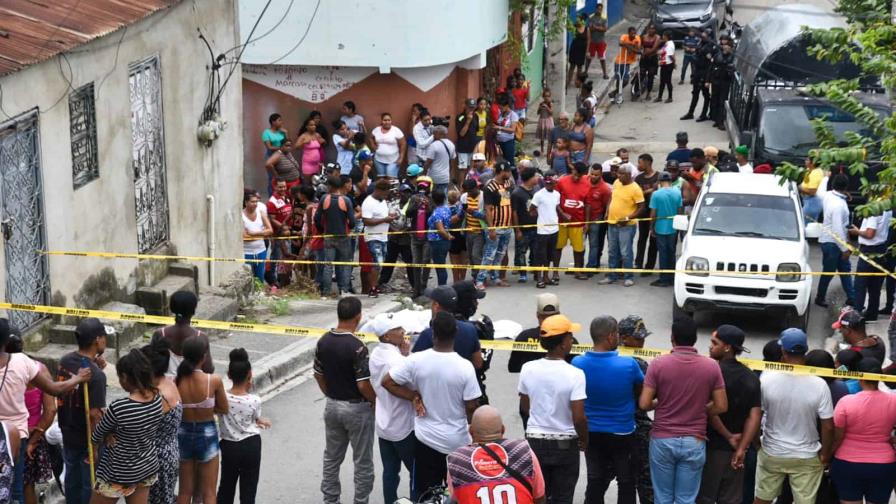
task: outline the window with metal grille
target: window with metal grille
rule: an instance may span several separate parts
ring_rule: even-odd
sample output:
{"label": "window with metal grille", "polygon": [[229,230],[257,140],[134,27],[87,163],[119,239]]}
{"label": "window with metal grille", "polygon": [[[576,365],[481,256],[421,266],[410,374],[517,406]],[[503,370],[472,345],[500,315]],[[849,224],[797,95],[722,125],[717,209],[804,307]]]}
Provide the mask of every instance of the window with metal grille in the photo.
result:
{"label": "window with metal grille", "polygon": [[70,127],[72,162],[73,185],[76,189],[99,177],[96,126],[96,117],[93,82],[77,89],[69,95]]}

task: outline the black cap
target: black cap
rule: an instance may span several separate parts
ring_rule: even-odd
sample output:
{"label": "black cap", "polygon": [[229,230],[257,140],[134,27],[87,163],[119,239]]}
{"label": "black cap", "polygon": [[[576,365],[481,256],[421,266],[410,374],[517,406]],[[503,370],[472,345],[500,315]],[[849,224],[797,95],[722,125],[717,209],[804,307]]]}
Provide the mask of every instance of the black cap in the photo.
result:
{"label": "black cap", "polygon": [[659,177],[659,182],[670,182],[672,181],[672,177],[670,173],[666,172],[660,172]]}
{"label": "black cap", "polygon": [[728,324],[725,324],[718,327],[716,331],[716,337],[723,342],[731,346],[738,352],[745,352],[749,353],[749,350],[743,346],[746,336],[743,330],[736,326]]}
{"label": "black cap", "polygon": [[502,161],[498,163],[497,163],[495,167],[495,171],[496,173],[504,171],[508,171],[512,170],[512,164],[507,161]]}
{"label": "black cap", "polygon": [[482,299],[486,297],[486,293],[484,290],[476,289],[473,281],[469,280],[464,280],[453,283],[452,287],[459,299],[461,298]]}
{"label": "black cap", "polygon": [[458,298],[456,291],[450,286],[445,285],[432,288],[429,288],[424,291],[424,295],[428,298],[437,303],[446,310],[452,312],[456,309]]}

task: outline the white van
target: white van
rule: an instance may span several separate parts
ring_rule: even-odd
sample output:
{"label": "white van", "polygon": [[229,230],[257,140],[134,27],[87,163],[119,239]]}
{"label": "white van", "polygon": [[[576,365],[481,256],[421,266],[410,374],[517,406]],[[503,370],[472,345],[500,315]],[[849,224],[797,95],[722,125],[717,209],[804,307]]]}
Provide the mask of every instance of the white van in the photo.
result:
{"label": "white van", "polygon": [[779,318],[783,326],[805,328],[808,322],[813,280],[812,276],[797,274],[811,272],[807,239],[820,237],[821,225],[814,223],[805,226],[796,184],[789,182],[781,183],[778,176],[764,174],[713,173],[705,183],[690,216],[678,215],[673,220],[674,230],[686,231],[676,269],[683,272],[676,273],[674,284],[674,310],[692,315],[698,311],[752,311]]}

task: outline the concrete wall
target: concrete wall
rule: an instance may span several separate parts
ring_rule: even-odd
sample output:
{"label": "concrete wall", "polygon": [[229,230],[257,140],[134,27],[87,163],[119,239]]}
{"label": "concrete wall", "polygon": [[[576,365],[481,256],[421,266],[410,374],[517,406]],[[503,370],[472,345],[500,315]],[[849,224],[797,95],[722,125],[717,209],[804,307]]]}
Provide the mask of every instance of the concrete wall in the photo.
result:
{"label": "concrete wall", "polygon": [[[339,118],[341,104],[347,100],[354,101],[360,114],[364,116],[366,125],[371,129],[379,124],[380,113],[390,112],[396,125],[409,136],[410,106],[416,102],[423,103],[435,116],[454,115],[461,111],[464,98],[480,96],[480,71],[454,67],[444,80],[424,91],[396,73],[384,74],[374,72],[342,91],[327,96],[324,101],[312,102],[244,78],[243,83],[244,155],[244,179],[247,187],[252,187],[263,193],[267,181],[263,163],[264,149],[260,136],[268,124],[268,116],[276,111],[284,116],[285,126],[292,138],[297,134],[302,122],[311,110],[321,110],[328,130],[332,134],[331,121]],[[453,122],[448,132],[453,138],[455,134]]]}
{"label": "concrete wall", "polygon": [[[543,87],[544,75],[544,31],[543,29],[545,17],[542,12],[536,12],[534,21],[530,19],[528,23],[523,25],[521,35],[525,49],[530,31],[532,43],[526,49],[521,68],[530,82],[530,103],[537,103],[541,101],[541,95]],[[535,120],[535,118],[530,118],[530,120]]]}
{"label": "concrete wall", "polygon": [[264,38],[248,45],[243,58],[244,62],[254,64],[372,66],[385,70],[391,67],[416,67],[438,65],[466,59],[502,42],[506,35],[506,23],[509,0],[393,0],[376,2],[365,0],[318,1],[314,0],[272,0],[264,16],[259,20],[266,1],[240,1],[239,21],[243,37],[248,37],[253,25],[258,24],[254,37],[272,31]]}
{"label": "concrete wall", "polygon": [[[221,101],[221,114],[229,123],[221,138],[208,149],[197,141],[196,130],[208,89],[208,50],[196,35],[199,27],[218,54],[238,44],[235,0],[197,0],[181,3],[128,27],[126,33],[114,32],[69,52],[61,62],[59,56],[0,79],[3,92],[1,108],[14,117],[38,106],[46,231],[50,250],[137,252],[137,243],[128,80],[128,65],[157,53],[160,59],[171,242],[180,254],[206,256],[208,251],[207,194],[215,195],[218,257],[241,257],[242,119],[241,71],[238,65]],[[50,283],[54,302],[75,304],[74,299],[102,299],[102,295],[86,296],[81,287],[87,284],[115,295],[109,281],[99,282],[100,272],[110,268],[121,294],[130,295],[139,282],[136,261],[87,258],[49,257]],[[68,101],[69,80],[74,89],[90,82],[95,82],[99,178],[73,190]],[[240,266],[221,263],[216,268],[219,281]],[[200,285],[207,285],[207,265],[200,264]],[[5,285],[5,267],[0,267],[0,288]]]}

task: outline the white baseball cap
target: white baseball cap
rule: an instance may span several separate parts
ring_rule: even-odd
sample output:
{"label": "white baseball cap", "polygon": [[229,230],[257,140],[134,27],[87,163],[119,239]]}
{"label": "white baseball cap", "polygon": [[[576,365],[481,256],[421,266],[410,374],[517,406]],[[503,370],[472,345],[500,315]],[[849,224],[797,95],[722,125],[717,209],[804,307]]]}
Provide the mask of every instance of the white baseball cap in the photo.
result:
{"label": "white baseball cap", "polygon": [[383,317],[377,317],[370,321],[369,326],[370,330],[378,337],[381,337],[393,329],[399,328],[403,327],[400,322],[389,314],[391,316]]}
{"label": "white baseball cap", "polygon": [[487,159],[486,158],[485,154],[476,152],[478,153],[472,153],[472,160],[475,161],[484,161]]}

